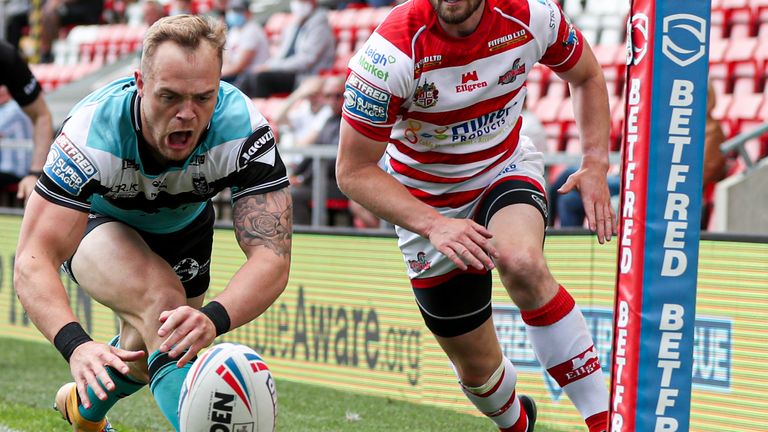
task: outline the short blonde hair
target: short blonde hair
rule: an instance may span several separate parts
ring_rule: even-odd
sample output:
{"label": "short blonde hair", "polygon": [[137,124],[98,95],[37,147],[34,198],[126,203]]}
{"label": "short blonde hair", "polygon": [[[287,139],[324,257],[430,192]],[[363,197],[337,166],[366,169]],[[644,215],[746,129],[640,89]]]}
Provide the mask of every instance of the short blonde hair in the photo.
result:
{"label": "short blonde hair", "polygon": [[205,17],[184,14],[161,18],[147,29],[144,39],[142,53],[142,69],[146,75],[148,71],[149,62],[153,57],[158,46],[167,41],[173,42],[181,47],[191,50],[197,49],[202,41],[207,41],[215,49],[220,65],[223,58],[223,52],[226,39],[226,30],[224,24]]}

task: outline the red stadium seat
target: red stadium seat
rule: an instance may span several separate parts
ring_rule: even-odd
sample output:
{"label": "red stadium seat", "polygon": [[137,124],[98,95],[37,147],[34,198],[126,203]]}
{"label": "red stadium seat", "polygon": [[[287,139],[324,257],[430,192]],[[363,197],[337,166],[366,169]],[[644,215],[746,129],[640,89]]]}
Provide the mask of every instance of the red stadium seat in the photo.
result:
{"label": "red stadium seat", "polygon": [[730,123],[731,129],[731,135],[735,135],[743,131],[742,129],[745,123],[761,123],[765,119],[760,119],[758,115],[765,99],[762,94],[753,94],[745,94],[735,95],[736,101],[730,105],[726,113],[726,121]]}
{"label": "red stadium seat", "polygon": [[759,67],[755,59],[755,54],[758,44],[757,38],[747,38],[731,38],[723,59],[727,66],[727,71],[726,92],[732,92],[736,78],[748,78],[757,79]]}

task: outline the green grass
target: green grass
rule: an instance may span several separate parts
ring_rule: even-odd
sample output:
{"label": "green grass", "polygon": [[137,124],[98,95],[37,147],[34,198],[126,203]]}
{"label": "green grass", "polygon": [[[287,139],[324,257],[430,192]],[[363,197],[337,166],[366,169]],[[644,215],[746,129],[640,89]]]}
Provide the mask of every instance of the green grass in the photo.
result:
{"label": "green grass", "polygon": [[[278,432],[349,431],[387,431],[391,430],[424,431],[498,431],[489,420],[442,409],[383,398],[366,396],[283,380],[276,377],[279,405]],[[67,365],[51,345],[0,337],[0,431],[3,425],[16,431],[68,431],[68,426],[51,407],[53,396],[61,384],[71,379]],[[117,404],[110,413],[110,420],[119,432],[169,431],[171,428],[155,405],[149,390],[145,387],[140,392]],[[537,432],[555,432],[556,430],[537,425]],[[347,420],[347,412],[359,415],[359,420]]]}

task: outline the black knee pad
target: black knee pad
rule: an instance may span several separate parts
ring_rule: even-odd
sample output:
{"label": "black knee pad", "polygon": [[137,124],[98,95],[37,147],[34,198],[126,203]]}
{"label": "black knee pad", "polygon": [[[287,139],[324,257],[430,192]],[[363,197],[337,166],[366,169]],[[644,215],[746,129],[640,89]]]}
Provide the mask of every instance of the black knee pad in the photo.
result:
{"label": "black knee pad", "polygon": [[433,334],[443,337],[452,337],[464,334],[477,328],[492,316],[491,298],[492,294],[492,280],[491,271],[483,273],[461,273],[447,281],[429,288],[414,288],[416,300],[425,323]]}

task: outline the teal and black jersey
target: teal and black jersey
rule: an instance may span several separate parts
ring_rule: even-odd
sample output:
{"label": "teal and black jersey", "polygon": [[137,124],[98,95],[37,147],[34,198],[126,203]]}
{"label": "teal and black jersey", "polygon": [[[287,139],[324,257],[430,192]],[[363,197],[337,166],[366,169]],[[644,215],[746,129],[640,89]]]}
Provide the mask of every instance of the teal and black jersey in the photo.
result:
{"label": "teal and black jersey", "polygon": [[35,190],[49,201],[78,210],[108,215],[138,229],[153,233],[168,233],[182,229],[204,210],[208,200],[227,187],[231,188],[233,202],[245,196],[277,190],[289,186],[285,167],[277,151],[275,137],[267,121],[255,108],[250,99],[234,87],[224,82],[220,86],[213,116],[194,152],[182,163],[155,171],[147,152],[147,145],[142,135],[139,111],[141,102],[135,82],[131,77],[115,81],[89,95],[73,108],[51,148],[42,176]]}

